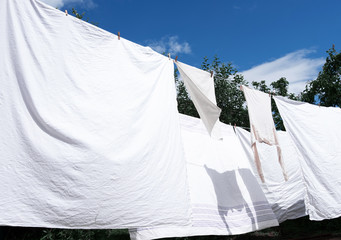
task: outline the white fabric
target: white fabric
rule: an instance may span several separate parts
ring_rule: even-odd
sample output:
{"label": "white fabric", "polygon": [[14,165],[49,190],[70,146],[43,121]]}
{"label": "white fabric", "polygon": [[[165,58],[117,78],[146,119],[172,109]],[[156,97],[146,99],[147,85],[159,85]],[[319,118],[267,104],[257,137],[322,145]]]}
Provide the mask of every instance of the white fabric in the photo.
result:
{"label": "white fabric", "polygon": [[250,123],[251,133],[251,144],[255,143],[256,141],[260,142],[264,142],[270,145],[276,145],[276,141],[274,131],[275,128],[274,123],[272,116],[271,105],[271,97],[267,94],[263,92],[243,86],[242,85],[242,89],[247,102]]}
{"label": "white fabric", "polygon": [[335,218],[341,216],[341,130],[341,109],[332,107],[321,107],[307,103],[290,100],[282,97],[274,97],[274,98],[287,130],[303,157],[302,161],[300,161],[306,188],[306,194],[305,201],[307,212],[311,220],[319,220]]}
{"label": "white fabric", "polygon": [[182,227],[170,226],[167,228],[144,228],[136,230],[130,230],[131,239],[142,240],[169,237],[179,237],[201,235],[223,235],[240,234],[261,229],[278,225],[276,218],[262,191],[250,169],[250,166],[237,137],[234,132],[233,127],[223,124],[221,125],[223,141],[213,140],[208,134],[200,119],[190,117],[180,114],[182,134],[187,162],[187,167],[190,187],[191,203],[193,209],[192,222],[192,227]]}
{"label": "white fabric", "polygon": [[283,180],[281,167],[277,161],[277,151],[275,146],[270,146],[264,143],[256,143],[259,154],[261,160],[265,178],[265,183],[262,183],[257,174],[257,170],[254,161],[254,157],[250,142],[250,132],[238,127],[236,129],[236,133],[248,157],[252,169],[270,204],[279,222],[282,222],[289,219],[295,219],[306,215],[305,212],[304,197],[305,193],[300,165],[299,162],[303,158],[292,141],[288,133],[279,130],[277,133],[284,158],[284,162],[286,167],[289,178],[287,182]]}
{"label": "white fabric", "polygon": [[188,65],[180,62],[176,61],[176,64],[182,78],[193,102],[207,130],[212,137],[216,139],[221,139],[221,133],[219,127],[219,118],[221,110],[216,104],[215,90],[213,76],[211,78],[211,73],[202,70]]}
{"label": "white fabric", "polygon": [[190,223],[190,211],[186,167],[181,139],[173,74],[174,66],[172,61],[148,48],[143,47],[116,36],[35,0],[0,0],[0,149],[0,225],[64,228],[120,228],[164,225],[168,224],[185,225]]}
{"label": "white fabric", "polygon": [[247,102],[250,122],[251,134],[251,145],[253,149],[257,171],[263,184],[265,180],[259,156],[257,147],[256,142],[261,143],[265,143],[269,145],[276,145],[278,160],[282,169],[282,172],[285,180],[288,180],[288,176],[285,169],[282,157],[282,151],[279,145],[276,130],[272,116],[271,105],[271,96],[263,92],[257,90],[251,89],[245,86],[240,86],[243,91]]}

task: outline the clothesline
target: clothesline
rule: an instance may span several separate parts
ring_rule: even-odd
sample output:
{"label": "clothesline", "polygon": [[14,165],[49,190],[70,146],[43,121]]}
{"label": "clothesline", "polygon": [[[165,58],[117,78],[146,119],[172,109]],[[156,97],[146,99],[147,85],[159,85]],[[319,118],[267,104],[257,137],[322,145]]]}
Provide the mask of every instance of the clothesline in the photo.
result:
{"label": "clothesline", "polygon": [[[251,129],[248,127],[238,126],[235,124],[233,125],[234,129],[237,127],[249,130]],[[230,123],[230,125],[231,125],[231,124]]]}

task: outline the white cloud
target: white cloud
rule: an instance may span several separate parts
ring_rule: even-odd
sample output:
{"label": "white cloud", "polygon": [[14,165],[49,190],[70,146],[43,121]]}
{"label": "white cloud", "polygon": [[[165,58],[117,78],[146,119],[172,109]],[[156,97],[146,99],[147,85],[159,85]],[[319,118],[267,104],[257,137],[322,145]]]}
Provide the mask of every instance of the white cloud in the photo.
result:
{"label": "white cloud", "polygon": [[177,36],[168,36],[162,38],[158,41],[150,41],[152,40],[147,41],[147,45],[156,51],[160,53],[171,53],[172,55],[176,55],[180,53],[189,54],[191,53],[191,48],[188,42],[179,42],[179,37]]}
{"label": "white cloud", "polygon": [[79,5],[85,8],[90,9],[96,7],[96,4],[92,1],[94,0],[40,0],[43,2],[57,8],[60,8],[66,5],[72,5],[70,4]]}
{"label": "white cloud", "polygon": [[63,0],[40,0],[43,2],[54,7],[59,8],[63,6],[64,5]]}
{"label": "white cloud", "polygon": [[288,54],[280,58],[273,61],[264,63],[254,67],[248,70],[241,72],[246,80],[250,82],[254,81],[258,81],[265,80],[268,85],[272,82],[277,80],[282,77],[286,77],[289,82],[289,92],[300,93],[304,88],[307,82],[308,81],[316,79],[317,75],[325,61],[325,58],[309,58],[308,55],[314,51],[311,50],[303,49]]}

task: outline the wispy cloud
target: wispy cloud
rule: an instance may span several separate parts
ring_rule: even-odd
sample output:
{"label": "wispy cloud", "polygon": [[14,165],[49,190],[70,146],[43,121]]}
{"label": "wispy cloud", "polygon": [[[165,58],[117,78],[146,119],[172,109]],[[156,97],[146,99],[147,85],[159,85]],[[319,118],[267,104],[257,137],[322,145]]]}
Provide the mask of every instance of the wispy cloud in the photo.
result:
{"label": "wispy cloud", "polygon": [[258,81],[265,80],[268,85],[272,82],[277,80],[282,77],[286,77],[289,82],[289,91],[295,93],[300,93],[304,88],[307,82],[316,78],[321,68],[325,61],[325,58],[309,58],[308,55],[315,51],[311,50],[303,49],[288,54],[280,58],[273,61],[264,63],[256,66],[248,70],[242,72],[246,80],[250,82],[254,81]]}
{"label": "wispy cloud", "polygon": [[186,54],[190,54],[191,52],[191,48],[188,42],[180,42],[178,36],[167,36],[162,38],[158,41],[150,40],[146,41],[147,45],[156,51],[160,53],[170,53],[174,55],[181,53]]}
{"label": "wispy cloud", "polygon": [[59,8],[69,5],[74,4],[74,5],[78,5],[84,8],[89,9],[93,8],[97,6],[94,2],[93,0],[41,0],[41,1],[46,3],[54,7]]}

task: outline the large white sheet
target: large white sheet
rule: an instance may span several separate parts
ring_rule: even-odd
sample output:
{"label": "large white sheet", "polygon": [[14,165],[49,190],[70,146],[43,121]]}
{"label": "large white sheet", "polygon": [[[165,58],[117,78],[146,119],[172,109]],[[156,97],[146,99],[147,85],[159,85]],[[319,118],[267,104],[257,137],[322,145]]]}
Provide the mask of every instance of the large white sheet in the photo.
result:
{"label": "large white sheet", "polygon": [[274,97],[276,103],[285,125],[286,129],[290,135],[303,157],[300,162],[306,189],[305,203],[307,211],[311,220],[320,220],[341,217],[341,127],[341,109],[333,107],[321,107],[307,103],[295,101],[282,97]]}
{"label": "large white sheet", "polygon": [[239,234],[279,225],[273,212],[251,170],[247,159],[235,133],[232,126],[222,124],[221,128],[222,130],[223,141],[213,140],[208,134],[201,120],[180,114],[182,134],[187,162],[187,166],[190,189],[191,203],[193,211],[191,227],[182,227],[170,226],[166,228],[143,228],[136,230],[130,230],[131,239],[142,240],[169,237],[177,237],[201,235],[226,235]]}
{"label": "large white sheet", "polygon": [[173,74],[174,66],[172,61],[148,48],[143,47],[116,36],[46,5],[34,0],[0,0],[0,7],[0,194],[0,225],[65,228],[120,228],[164,225],[168,224],[183,225],[190,223],[189,197],[183,148],[181,140]]}
{"label": "large white sheet", "polygon": [[188,65],[180,62],[176,61],[176,64],[182,78],[193,102],[207,130],[212,137],[216,139],[221,139],[221,136],[219,118],[221,111],[221,109],[217,106],[216,101],[214,82],[213,76],[208,72]]}
{"label": "large white sheet", "polygon": [[276,216],[279,222],[282,222],[289,219],[295,219],[306,215],[304,202],[305,190],[303,182],[300,164],[302,157],[295,145],[292,141],[288,133],[281,131],[277,131],[277,134],[282,151],[288,176],[288,181],[284,181],[281,168],[277,160],[277,151],[275,146],[270,146],[264,143],[256,143],[259,154],[261,160],[265,178],[265,183],[262,183],[257,174],[257,170],[254,161],[254,157],[250,142],[251,137],[249,132],[239,127],[236,128],[236,133],[248,157],[252,169]]}

